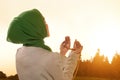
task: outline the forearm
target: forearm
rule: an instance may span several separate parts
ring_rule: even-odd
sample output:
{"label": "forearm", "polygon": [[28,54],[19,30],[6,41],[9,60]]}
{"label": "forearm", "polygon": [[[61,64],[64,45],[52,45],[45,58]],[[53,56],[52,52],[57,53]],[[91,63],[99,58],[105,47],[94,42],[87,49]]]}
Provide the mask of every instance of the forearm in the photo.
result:
{"label": "forearm", "polygon": [[80,54],[75,54],[73,51],[68,58],[66,60],[64,64],[65,64],[64,67],[63,73],[65,78],[67,79],[65,80],[72,80],[73,76],[73,74],[77,65],[77,61],[78,61]]}

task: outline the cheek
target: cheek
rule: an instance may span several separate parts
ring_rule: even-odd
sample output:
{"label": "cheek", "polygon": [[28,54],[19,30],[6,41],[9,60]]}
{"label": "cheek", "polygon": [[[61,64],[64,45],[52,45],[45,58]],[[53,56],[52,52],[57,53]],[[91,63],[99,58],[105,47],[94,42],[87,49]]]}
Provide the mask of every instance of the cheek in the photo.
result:
{"label": "cheek", "polygon": [[46,24],[47,36],[50,36],[48,25]]}

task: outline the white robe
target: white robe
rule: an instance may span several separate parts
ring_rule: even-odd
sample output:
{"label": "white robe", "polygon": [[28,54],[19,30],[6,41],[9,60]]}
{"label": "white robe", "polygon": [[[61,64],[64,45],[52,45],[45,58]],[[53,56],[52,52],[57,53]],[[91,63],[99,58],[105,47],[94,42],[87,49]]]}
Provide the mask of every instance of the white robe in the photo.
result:
{"label": "white robe", "polygon": [[17,50],[16,57],[16,66],[17,72],[19,79],[20,80],[72,80],[74,71],[76,67],[78,58],[79,58],[79,54],[75,54],[74,52],[69,55],[71,56],[67,57],[63,56],[58,53],[56,53],[50,52],[44,49],[37,47],[26,47],[24,46],[22,47]]}

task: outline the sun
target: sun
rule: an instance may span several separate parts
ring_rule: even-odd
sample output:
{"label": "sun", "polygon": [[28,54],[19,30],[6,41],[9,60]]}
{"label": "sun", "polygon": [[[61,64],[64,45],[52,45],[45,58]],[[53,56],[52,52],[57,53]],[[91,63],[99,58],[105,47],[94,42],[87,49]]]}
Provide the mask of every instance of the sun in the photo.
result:
{"label": "sun", "polygon": [[119,43],[120,40],[118,36],[118,34],[120,34],[120,32],[118,32],[118,30],[113,27],[114,28],[111,28],[103,29],[97,32],[95,32],[94,36],[91,41],[92,45],[93,43],[95,48],[99,48],[100,50],[100,54],[104,55],[104,56],[108,57],[109,61],[110,62],[111,62],[113,57],[115,54],[115,53],[120,51],[120,46],[119,48],[120,42]]}

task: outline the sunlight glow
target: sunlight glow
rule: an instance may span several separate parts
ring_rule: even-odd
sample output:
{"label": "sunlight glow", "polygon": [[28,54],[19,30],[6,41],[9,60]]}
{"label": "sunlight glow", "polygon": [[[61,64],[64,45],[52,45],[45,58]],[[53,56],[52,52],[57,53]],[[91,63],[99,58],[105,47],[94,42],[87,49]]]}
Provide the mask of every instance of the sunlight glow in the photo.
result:
{"label": "sunlight glow", "polygon": [[109,27],[105,27],[104,25],[103,29],[102,29],[97,32],[96,30],[94,34],[93,40],[91,40],[91,43],[95,44],[94,45],[94,47],[99,48],[101,52],[102,55],[103,53],[103,55],[108,57],[108,58],[111,63],[113,57],[116,52],[119,52],[120,48],[119,49],[120,41],[119,43],[120,39],[118,36],[119,32],[118,30],[119,30],[117,26],[114,26],[114,27],[110,25],[106,25]]}
{"label": "sunlight glow", "polygon": [[[72,45],[75,39],[79,40],[83,46],[82,57],[81,55],[82,60],[88,60],[92,58],[93,58],[96,53],[98,48],[100,49],[100,53],[102,56],[102,54],[108,57],[109,61],[111,61],[113,56],[116,52],[120,53],[120,40],[119,36],[120,32],[120,1],[118,0],[46,0],[29,0],[29,5],[27,0],[0,0],[0,8],[1,12],[0,19],[0,64],[1,62],[0,70],[6,71],[4,72],[8,74],[8,75],[13,74],[16,72],[15,65],[15,58],[16,50],[22,45],[14,44],[10,43],[6,41],[7,30],[10,22],[16,16],[21,12],[30,9],[36,8],[40,10],[43,14],[49,26],[50,32],[50,37],[45,39],[45,43],[52,48],[53,51],[58,52],[59,52],[59,48],[61,43],[64,39],[65,36],[68,35],[70,36],[72,40]],[[12,70],[10,72],[9,68],[10,69]]]}

